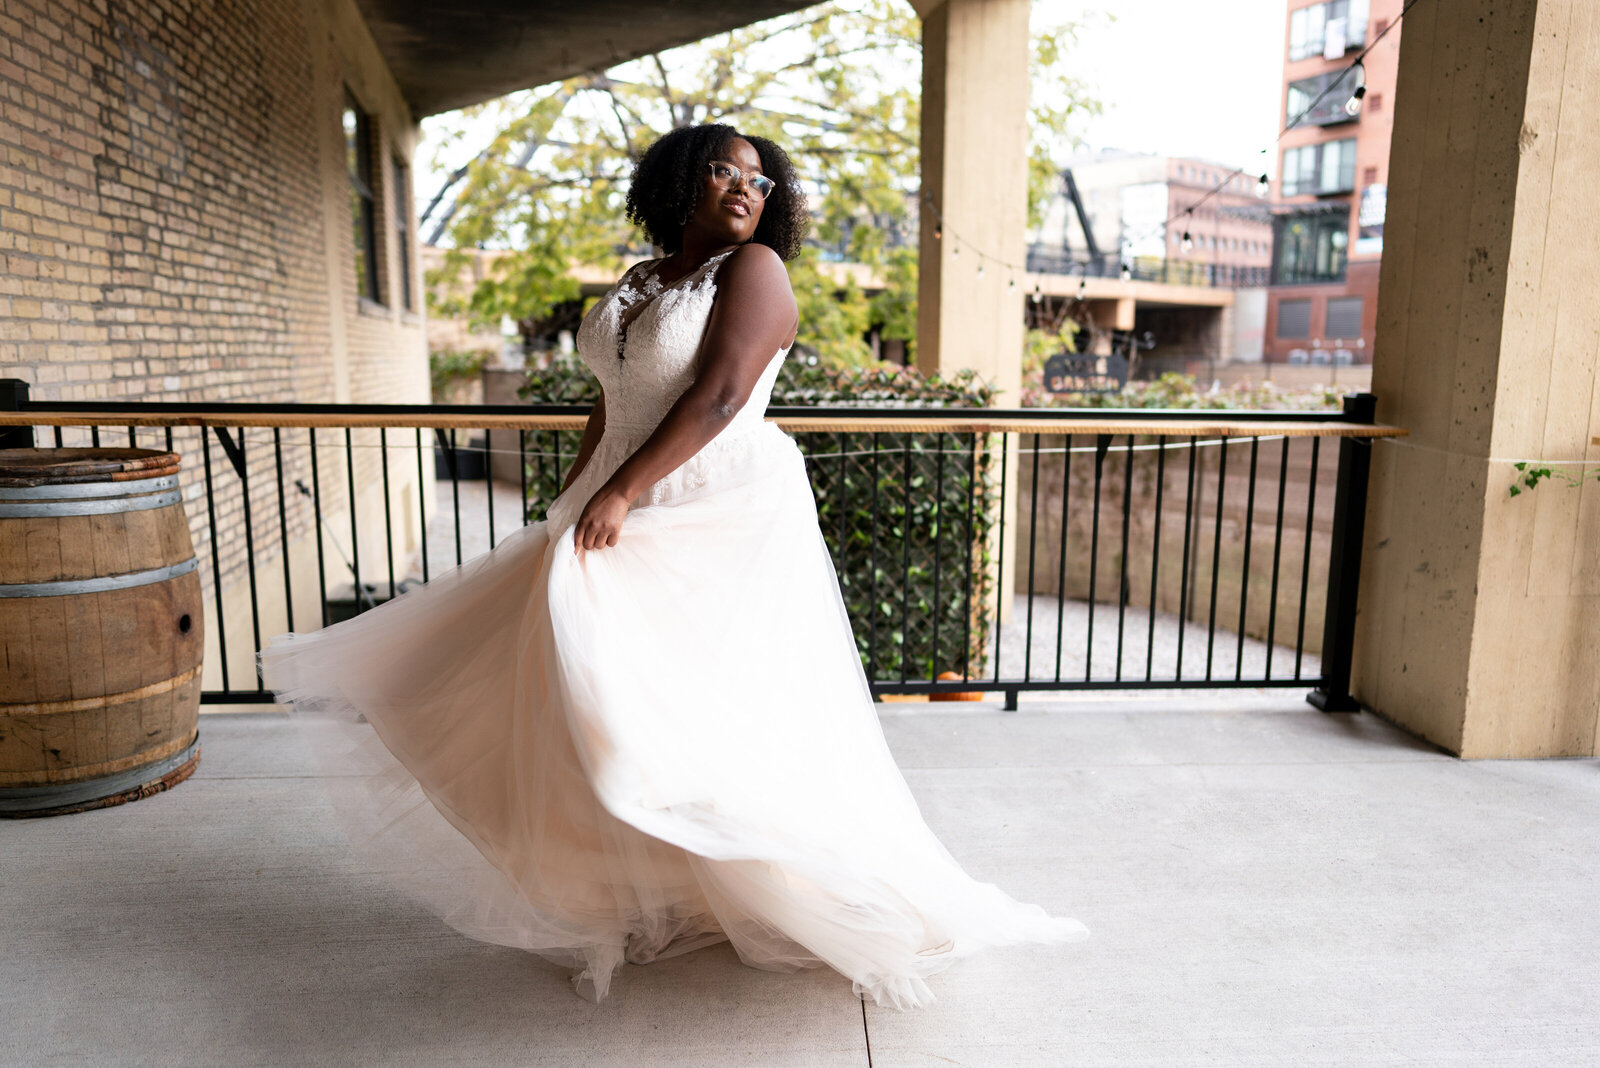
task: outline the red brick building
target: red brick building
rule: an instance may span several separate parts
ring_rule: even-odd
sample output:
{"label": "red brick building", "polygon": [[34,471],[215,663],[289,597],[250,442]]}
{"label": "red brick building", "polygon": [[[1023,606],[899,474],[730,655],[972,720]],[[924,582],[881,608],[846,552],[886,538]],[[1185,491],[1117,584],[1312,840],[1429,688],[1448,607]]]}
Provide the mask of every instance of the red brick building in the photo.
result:
{"label": "red brick building", "polygon": [[[1278,175],[1272,191],[1273,253],[1264,347],[1266,361],[1302,364],[1371,363],[1387,185],[1387,169],[1399,51],[1399,27],[1388,33],[1353,71],[1349,65],[1398,15],[1405,0],[1288,0],[1281,125],[1289,128],[1279,144]],[[1358,106],[1348,106],[1360,86],[1363,93]]]}

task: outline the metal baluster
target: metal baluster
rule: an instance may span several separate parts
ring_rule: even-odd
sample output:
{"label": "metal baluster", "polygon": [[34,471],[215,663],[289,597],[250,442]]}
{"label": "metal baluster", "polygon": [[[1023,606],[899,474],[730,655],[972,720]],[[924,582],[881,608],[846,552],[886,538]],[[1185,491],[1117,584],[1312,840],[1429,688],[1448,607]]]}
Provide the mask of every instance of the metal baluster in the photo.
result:
{"label": "metal baluster", "polygon": [[[456,448],[456,430],[452,427],[449,431],[448,465],[452,489],[453,515],[456,565],[460,566],[463,561],[463,553],[461,532],[459,486],[459,468],[460,458]],[[558,474],[560,466],[558,444]]]}
{"label": "metal baluster", "polygon": [[380,443],[380,461],[382,469],[382,485],[384,497],[385,540],[389,594],[391,601],[397,594],[394,565],[394,555],[392,529],[392,515],[390,489],[390,478],[387,455],[386,427],[379,427]]}
{"label": "metal baluster", "polygon": [[1240,608],[1237,637],[1235,681],[1241,681],[1248,599],[1248,588],[1250,573],[1251,548],[1259,441],[1258,437],[1251,437],[1250,464],[1247,489],[1247,502],[1245,522],[1243,563],[1241,578]]}
{"label": "metal baluster", "polygon": [[1029,544],[1027,580],[1027,606],[1024,642],[1024,663],[1023,680],[1031,680],[1031,660],[1034,607],[1035,551],[1038,514],[1038,498],[1040,443],[1040,436],[1034,433],[1031,470]]}
{"label": "metal baluster", "polygon": [[1190,435],[1189,440],[1189,457],[1186,489],[1183,550],[1180,583],[1180,601],[1177,649],[1177,667],[1175,679],[1182,680],[1184,665],[1183,657],[1191,577],[1191,536],[1194,523],[1194,499],[1196,468],[1198,449],[1197,437]]}
{"label": "metal baluster", "polygon": [[1223,437],[1219,446],[1218,489],[1215,502],[1216,516],[1214,530],[1209,607],[1206,667],[1205,679],[1208,683],[1212,679],[1216,613],[1218,594],[1221,538],[1224,506],[1228,439]]}
{"label": "metal baluster", "polygon": [[[1000,491],[999,496],[998,550],[995,577],[996,596],[994,618],[994,682],[998,683],[1001,669],[1001,619],[1004,600],[1010,595],[1003,589],[1004,573],[1006,494],[1008,474],[1009,440],[1003,432],[1000,436],[1001,452]],[[1009,711],[1013,708],[1008,691],[1007,706]]]}
{"label": "metal baluster", "polygon": [[272,428],[278,501],[281,551],[283,571],[287,626],[287,630],[294,631],[293,593],[290,556],[290,544],[287,520],[287,501],[284,480],[281,432],[279,427]]}
{"label": "metal baluster", "polygon": [[967,496],[964,531],[965,580],[963,602],[963,631],[962,666],[963,682],[971,679],[971,639],[973,578],[973,557],[975,549],[973,542],[973,522],[974,504],[977,491],[976,468],[979,435],[974,431],[967,455]]}
{"label": "metal baluster", "polygon": [[225,693],[231,690],[226,641],[226,619],[224,611],[215,506],[213,477],[210,456],[208,427],[202,425],[200,429],[204,472],[209,537],[213,569],[212,573],[216,611],[216,626],[219,649],[219,659],[222,678],[222,689]]}
{"label": "metal baluster", "polygon": [[877,645],[878,590],[876,556],[879,508],[878,497],[880,434],[874,431],[872,437],[873,445],[870,472],[871,476],[870,519],[869,562],[870,585],[868,663],[867,675],[869,683],[876,681]]}
{"label": "metal baluster", "polygon": [[1062,661],[1065,638],[1064,629],[1064,618],[1068,547],[1070,485],[1073,448],[1073,436],[1069,434],[1064,437],[1063,462],[1063,482],[1061,520],[1061,534],[1058,564],[1058,603],[1055,675],[1054,681],[1060,683],[1062,676]]}
{"label": "metal baluster", "polygon": [[910,575],[910,547],[913,518],[911,489],[912,475],[912,450],[914,435],[908,432],[903,437],[903,453],[902,488],[903,492],[901,622],[900,680],[903,684],[908,679],[908,663],[911,651],[911,633],[909,607]]}
{"label": "metal baluster", "polygon": [[518,452],[519,460],[518,465],[521,521],[521,525],[526,526],[528,522],[528,492],[527,481],[526,430],[518,428]]}
{"label": "metal baluster", "polygon": [[1167,437],[1163,434],[1157,438],[1157,483],[1155,495],[1155,511],[1152,550],[1151,583],[1147,637],[1147,651],[1145,681],[1150,682],[1153,678],[1154,633],[1159,593],[1159,570],[1163,507],[1165,454],[1167,450]]}
{"label": "metal baluster", "polygon": [[426,516],[427,485],[425,480],[424,457],[421,428],[415,428],[415,436],[421,555],[422,570],[424,584],[429,580],[428,537],[428,526]]}
{"label": "metal baluster", "polygon": [[352,429],[344,428],[345,458],[350,516],[350,530],[352,538],[351,565],[353,584],[354,610],[358,615],[362,612],[365,592],[359,574],[359,529],[357,517],[357,497],[354,470],[352,439]]}
{"label": "metal baluster", "polygon": [[[53,429],[54,444],[56,448],[63,448],[64,444],[63,427],[57,424]],[[170,450],[170,440],[169,442],[169,452]]]}
{"label": "metal baluster", "polygon": [[496,540],[494,520],[494,481],[492,471],[492,451],[490,447],[492,439],[489,431],[486,427],[484,441],[484,483],[487,503],[488,519],[489,549],[493,550],[496,544]]}
{"label": "metal baluster", "polygon": [[1320,443],[1320,437],[1313,437],[1308,490],[1304,551],[1302,567],[1296,643],[1294,680],[1302,680],[1302,659],[1304,647],[1305,620],[1316,493]]}
{"label": "metal baluster", "polygon": [[1272,661],[1275,645],[1275,626],[1279,585],[1285,499],[1290,438],[1285,436],[1282,441],[1278,486],[1271,582],[1269,600],[1269,618],[1266,641],[1266,664],[1263,675],[1267,680],[1272,678]]}
{"label": "metal baluster", "polygon": [[1110,441],[1110,435],[1097,435],[1095,456],[1091,543],[1086,644],[1085,682],[1091,681],[1097,582],[1098,562],[1098,549],[1104,460]]}
{"label": "metal baluster", "polygon": [[91,436],[91,443],[93,447],[98,448],[101,446],[99,425],[94,425],[89,428]]}
{"label": "metal baluster", "polygon": [[325,553],[323,523],[323,512],[321,508],[319,462],[314,428],[307,428],[310,445],[313,491],[313,501],[317,551],[319,591],[320,595],[322,626],[326,627],[330,621],[325,565]]}
{"label": "metal baluster", "polygon": [[1126,608],[1129,592],[1128,564],[1129,531],[1130,527],[1134,448],[1134,437],[1130,434],[1127,438],[1127,449],[1124,468],[1123,503],[1122,512],[1121,553],[1118,596],[1119,601],[1116,664],[1115,680],[1121,682],[1123,671],[1124,637]]}
{"label": "metal baluster", "polygon": [[130,448],[137,448],[137,443],[136,439],[135,426],[131,425],[127,426],[128,436],[128,444]]}
{"label": "metal baluster", "polygon": [[[173,451],[173,428],[169,426],[165,428],[165,445],[168,452]],[[58,433],[58,445],[59,443],[59,431]]]}

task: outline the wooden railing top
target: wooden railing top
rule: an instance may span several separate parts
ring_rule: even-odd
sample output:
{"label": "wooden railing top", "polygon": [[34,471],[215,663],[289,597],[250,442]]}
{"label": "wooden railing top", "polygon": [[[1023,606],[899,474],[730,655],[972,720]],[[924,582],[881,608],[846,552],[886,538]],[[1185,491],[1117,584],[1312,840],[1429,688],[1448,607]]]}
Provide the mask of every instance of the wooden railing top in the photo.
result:
{"label": "wooden railing top", "polygon": [[[911,432],[984,433],[1012,432],[1048,436],[1097,434],[1226,437],[1338,437],[1389,438],[1406,436],[1410,431],[1397,427],[1329,420],[1289,421],[1196,414],[1193,418],[1142,419],[1135,416],[1048,418],[987,417],[977,413],[910,417],[889,414],[857,415],[781,416],[771,419],[787,432]],[[204,426],[256,428],[328,428],[581,430],[587,423],[587,415],[438,413],[420,405],[415,413],[298,412],[294,413],[234,412],[223,409],[152,414],[93,410],[0,412],[0,426]]]}

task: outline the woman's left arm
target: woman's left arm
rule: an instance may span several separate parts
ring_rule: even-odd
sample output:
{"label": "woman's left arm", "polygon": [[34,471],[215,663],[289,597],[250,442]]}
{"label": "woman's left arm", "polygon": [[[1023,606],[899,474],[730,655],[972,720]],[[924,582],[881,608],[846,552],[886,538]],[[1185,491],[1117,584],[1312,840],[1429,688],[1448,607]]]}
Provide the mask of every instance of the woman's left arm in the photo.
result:
{"label": "woman's left arm", "polygon": [[700,354],[698,374],[693,384],[682,394],[653,433],[590,499],[575,526],[575,549],[595,549],[615,545],[630,501],[695,455],[731,422],[749,399],[752,389],[775,354],[792,338],[797,327],[797,308],[783,263],[770,247],[749,243],[735,251],[716,271],[717,294]]}

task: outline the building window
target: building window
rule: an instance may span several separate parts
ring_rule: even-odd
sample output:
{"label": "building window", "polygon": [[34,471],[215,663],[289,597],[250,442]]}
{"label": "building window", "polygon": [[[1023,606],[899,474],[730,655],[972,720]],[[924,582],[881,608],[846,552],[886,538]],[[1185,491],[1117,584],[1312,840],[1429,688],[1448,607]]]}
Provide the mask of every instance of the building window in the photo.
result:
{"label": "building window", "polygon": [[1330,298],[1327,304],[1324,334],[1333,339],[1352,339],[1361,337],[1364,302],[1361,296]]}
{"label": "building window", "polygon": [[1307,213],[1279,216],[1274,223],[1274,261],[1272,267],[1272,284],[1289,284],[1343,281],[1349,237],[1349,210],[1345,209],[1331,212]]}
{"label": "building window", "polygon": [[1356,139],[1347,139],[1286,149],[1283,156],[1282,172],[1282,191],[1285,196],[1308,194],[1326,195],[1353,192],[1355,185]]}
{"label": "building window", "polygon": [[1320,55],[1330,59],[1340,58],[1348,48],[1358,48],[1365,43],[1368,17],[1368,0],[1329,0],[1291,12],[1290,19],[1289,59],[1293,61]]}
{"label": "building window", "polygon": [[372,178],[371,120],[347,90],[343,115],[349,183],[357,295],[375,301],[379,301],[376,219],[376,209]]}
{"label": "building window", "polygon": [[414,301],[412,289],[412,275],[411,248],[409,238],[410,210],[410,196],[408,168],[399,158],[393,158],[392,163],[396,234],[401,306],[406,310],[414,310]]}
{"label": "building window", "polygon": [[1290,128],[1300,125],[1315,125],[1324,126],[1353,121],[1358,117],[1349,113],[1345,106],[1358,86],[1365,84],[1360,67],[1335,71],[1290,83],[1288,90],[1286,121]]}
{"label": "building window", "polygon": [[1276,335],[1278,339],[1285,340],[1306,339],[1310,337],[1310,320],[1311,300],[1286,300],[1279,302]]}

